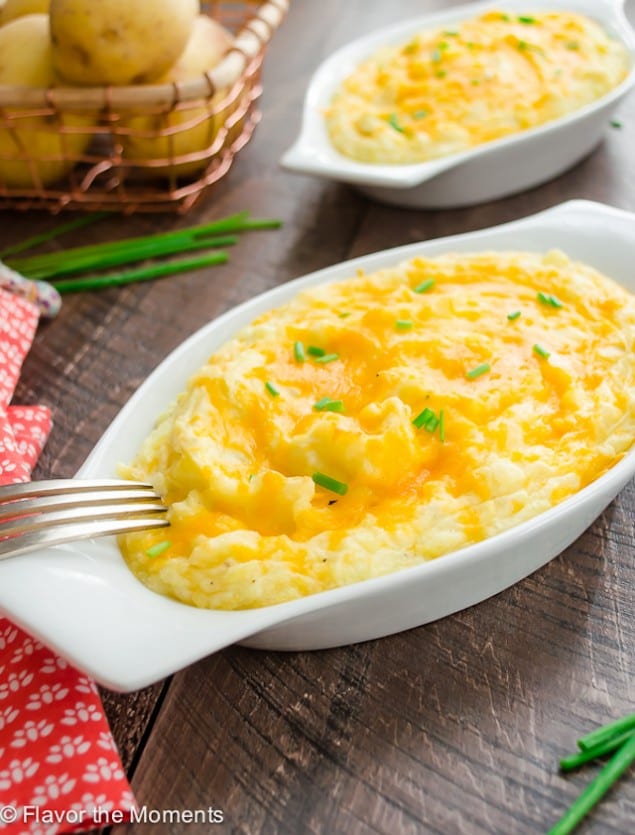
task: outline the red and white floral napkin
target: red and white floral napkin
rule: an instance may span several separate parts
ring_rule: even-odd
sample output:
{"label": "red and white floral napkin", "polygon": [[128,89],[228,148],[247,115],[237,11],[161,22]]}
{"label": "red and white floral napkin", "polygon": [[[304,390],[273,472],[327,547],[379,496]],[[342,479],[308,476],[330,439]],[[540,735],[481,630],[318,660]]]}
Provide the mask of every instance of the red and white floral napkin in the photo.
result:
{"label": "red and white floral napkin", "polygon": [[[49,835],[86,830],[113,822],[126,822],[135,802],[127,780],[94,683],[6,618],[0,617],[0,832],[7,835]],[[38,323],[38,310],[32,303],[0,289],[0,484],[27,481],[51,430],[51,415],[46,407],[9,405]]]}

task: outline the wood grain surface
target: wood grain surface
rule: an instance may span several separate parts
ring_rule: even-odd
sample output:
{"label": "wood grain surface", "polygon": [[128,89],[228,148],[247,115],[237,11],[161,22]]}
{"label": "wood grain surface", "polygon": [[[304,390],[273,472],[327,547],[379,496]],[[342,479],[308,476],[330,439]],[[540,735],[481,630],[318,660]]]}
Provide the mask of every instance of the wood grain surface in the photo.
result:
{"label": "wood grain surface", "polygon": [[[290,833],[427,833],[476,835],[546,832],[597,770],[594,765],[566,778],[557,773],[558,758],[574,750],[576,739],[597,725],[633,710],[635,548],[633,534],[635,490],[632,483],[572,547],[530,578],[478,606],[429,625],[377,641],[322,652],[282,654],[235,647],[219,653],[148,689],[125,696],[101,691],[108,715],[139,803],[151,809],[222,809],[225,823],[138,824],[112,829],[113,835],[128,833]],[[231,171],[206,200],[185,218],[159,217],[110,218],[63,239],[68,246],[195,224],[248,208],[254,215],[281,217],[283,229],[244,235],[225,266],[145,284],[67,297],[60,317],[41,326],[25,367],[15,402],[46,403],[52,407],[56,425],[35,476],[72,476],[122,405],[164,356],[197,328],[239,302],[300,275],[353,256],[424,239],[471,230],[521,217],[572,198],[588,198],[635,210],[635,97],[620,107],[621,130],[608,126],[604,143],[577,167],[542,187],[486,205],[444,212],[401,210],[373,204],[348,187],[285,173],[277,163],[298,130],[303,95],[312,71],[336,46],[384,24],[453,4],[439,0],[347,0],[292,0],[290,14],[269,48],[264,68],[263,121]],[[630,833],[635,831],[635,773],[629,773],[580,828],[580,833]],[[60,221],[42,214],[0,213],[0,246],[50,228]]]}

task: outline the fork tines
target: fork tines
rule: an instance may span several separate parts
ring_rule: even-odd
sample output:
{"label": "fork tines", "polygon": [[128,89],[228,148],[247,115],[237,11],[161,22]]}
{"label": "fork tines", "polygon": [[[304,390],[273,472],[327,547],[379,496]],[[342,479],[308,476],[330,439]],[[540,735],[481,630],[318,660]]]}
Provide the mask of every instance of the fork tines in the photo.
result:
{"label": "fork tines", "polygon": [[151,485],[138,482],[109,479],[97,480],[70,479],[22,483],[0,487],[0,558],[12,556],[41,547],[59,544],[73,540],[165,526],[169,524],[164,514],[167,509]]}

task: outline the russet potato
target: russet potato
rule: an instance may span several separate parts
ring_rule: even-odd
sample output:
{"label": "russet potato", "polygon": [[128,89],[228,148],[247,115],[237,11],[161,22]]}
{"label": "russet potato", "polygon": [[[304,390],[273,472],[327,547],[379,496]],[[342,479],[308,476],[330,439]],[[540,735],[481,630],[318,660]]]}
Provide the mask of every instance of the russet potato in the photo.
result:
{"label": "russet potato", "polygon": [[[59,131],[61,118],[65,126],[80,127],[90,125],[92,121],[91,115],[65,115],[61,117],[33,115],[11,119],[12,127],[0,123],[0,183],[8,187],[25,187],[50,184],[65,176],[74,167],[74,159],[84,151],[91,137],[80,133],[68,133],[62,136]],[[57,82],[53,67],[47,14],[33,14],[20,17],[0,28],[0,85],[47,88]]]}
{"label": "russet potato", "polygon": [[[132,161],[153,160],[180,156],[203,151],[211,145],[219,126],[219,117],[208,118],[208,109],[202,107],[174,111],[168,114],[158,114],[154,116],[132,116],[121,124],[132,132],[121,137],[125,158]],[[157,83],[183,82],[198,77],[218,64],[233,42],[233,36],[217,22],[204,15],[198,15],[186,48],[176,63]],[[148,174],[186,176],[196,173],[207,164],[207,159],[197,159],[192,161],[148,168]],[[170,128],[170,135],[158,135],[158,131]],[[220,101],[225,94],[221,91],[215,96],[215,101]],[[178,128],[192,121],[192,127]]]}
{"label": "russet potato", "polygon": [[50,21],[54,65],[59,74],[70,83],[81,85],[115,85],[142,84],[154,81],[173,65],[187,44],[194,21],[199,11],[199,0],[155,0],[143,2],[135,0],[51,0]]}

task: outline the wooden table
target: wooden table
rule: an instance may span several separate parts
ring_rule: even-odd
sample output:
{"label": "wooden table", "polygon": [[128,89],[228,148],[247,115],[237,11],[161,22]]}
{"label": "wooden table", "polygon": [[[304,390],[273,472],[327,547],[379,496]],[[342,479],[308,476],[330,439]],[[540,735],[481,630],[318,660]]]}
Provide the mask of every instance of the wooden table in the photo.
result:
{"label": "wooden table", "polygon": [[[635,490],[631,484],[575,545],[534,575],[485,603],[427,626],[380,640],[329,651],[286,654],[229,648],[154,686],[130,695],[101,694],[139,803],[157,809],[222,808],[225,824],[137,825],[116,832],[340,833],[540,833],[548,829],[596,771],[592,767],[565,779],[556,771],[559,757],[571,751],[581,733],[633,709],[632,654],[635,644],[633,515]],[[253,139],[213,194],[185,219],[161,217],[110,218],[65,239],[69,244],[110,239],[209,220],[245,209],[284,220],[281,231],[253,233],[233,248],[229,265],[142,285],[68,297],[58,319],[41,325],[15,400],[50,404],[56,424],[35,476],[71,477],[124,402],[165,355],[193,331],[237,303],[299,275],[374,250],[478,228],[524,216],[571,198],[590,198],[635,210],[635,98],[631,97],[618,113],[623,129],[607,128],[606,140],[589,158],[557,180],[521,195],[469,209],[438,212],[400,210],[370,203],[348,187],[284,173],[277,162],[297,132],[304,89],[319,60],[352,37],[388,23],[451,4],[439,0],[396,0],[386,3],[293,0],[289,16],[269,47],[264,74],[263,119]],[[629,775],[579,830],[596,833],[628,833],[635,828],[635,774]],[[0,244],[48,229],[60,221],[42,214],[0,213]]]}

